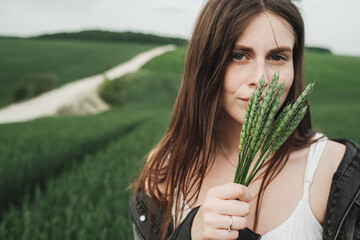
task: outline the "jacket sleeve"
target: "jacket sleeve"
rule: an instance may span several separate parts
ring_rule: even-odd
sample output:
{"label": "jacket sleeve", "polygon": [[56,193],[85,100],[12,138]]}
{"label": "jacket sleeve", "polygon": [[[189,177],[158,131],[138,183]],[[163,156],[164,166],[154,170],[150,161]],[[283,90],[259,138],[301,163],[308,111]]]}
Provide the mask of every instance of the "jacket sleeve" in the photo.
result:
{"label": "jacket sleeve", "polygon": [[346,139],[330,139],[343,144],[347,147],[343,158],[333,176],[328,199],[323,226],[323,240],[336,240],[340,239],[345,240],[360,239],[360,147],[353,141]]}
{"label": "jacket sleeve", "polygon": [[157,239],[160,232],[160,227],[161,219],[163,211],[156,207],[152,207],[150,212],[150,208],[149,204],[150,200],[148,196],[142,193],[138,193],[135,198],[134,192],[130,198],[129,205],[130,215],[130,219],[132,224],[134,236],[134,240]]}
{"label": "jacket sleeve", "polygon": [[[151,206],[151,214],[149,204],[150,200],[148,196],[140,193],[138,193],[136,199],[132,193],[129,204],[130,210],[130,214],[133,230],[135,240],[154,239],[158,239],[161,227],[161,220],[165,213],[164,209],[162,209],[157,206]],[[170,227],[168,231],[169,233],[166,239],[170,240],[175,239],[191,239],[191,228],[193,220],[199,208],[197,207],[190,211],[190,212],[187,216],[178,227],[174,230]]]}
{"label": "jacket sleeve", "polygon": [[[156,210],[151,212],[154,213],[149,215],[149,208],[144,202],[149,199],[143,199],[139,194],[137,198],[138,199],[134,199],[134,193],[130,200],[130,211],[131,219],[134,235],[134,240],[157,239],[160,232],[160,223],[162,216],[163,211]],[[173,231],[171,230],[167,239],[180,239],[182,240],[187,239],[191,239],[191,228],[193,220],[199,208],[197,207],[192,210],[187,216],[181,224]],[[152,221],[148,222],[148,217],[150,217]]]}

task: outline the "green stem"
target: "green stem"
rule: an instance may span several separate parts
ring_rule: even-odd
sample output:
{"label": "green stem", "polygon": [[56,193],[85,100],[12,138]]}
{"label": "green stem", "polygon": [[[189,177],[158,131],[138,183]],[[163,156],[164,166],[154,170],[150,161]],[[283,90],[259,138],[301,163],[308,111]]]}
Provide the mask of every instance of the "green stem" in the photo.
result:
{"label": "green stem", "polygon": [[242,151],[241,161],[242,163],[240,173],[237,177],[236,181],[237,183],[241,183],[241,179],[243,174],[244,174],[243,172],[245,171],[245,167],[244,163],[246,164],[247,159],[248,151],[250,147],[251,138],[252,138],[250,135],[249,140],[250,141],[247,141],[246,145],[243,152]]}

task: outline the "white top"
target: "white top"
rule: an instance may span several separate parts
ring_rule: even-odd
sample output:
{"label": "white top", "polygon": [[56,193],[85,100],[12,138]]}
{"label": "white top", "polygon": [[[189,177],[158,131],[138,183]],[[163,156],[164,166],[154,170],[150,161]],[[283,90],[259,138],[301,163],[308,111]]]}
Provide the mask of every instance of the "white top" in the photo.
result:
{"label": "white top", "polygon": [[[309,204],[309,188],[311,184],[321,156],[323,152],[327,140],[326,136],[320,140],[312,144],[310,148],[307,160],[304,181],[303,195],[296,207],[289,217],[280,225],[274,229],[262,236],[261,240],[286,240],[290,239],[295,240],[321,240],[323,229],[321,224],[317,220],[313,213]],[[189,206],[185,202],[185,210],[182,215],[181,221],[185,219],[190,210]],[[313,137],[316,139],[322,136],[322,134],[318,133]],[[184,202],[181,197],[181,202]],[[174,216],[174,210],[173,212],[173,218]]]}
{"label": "white top", "polygon": [[[304,182],[303,196],[299,201],[296,207],[289,217],[280,225],[274,229],[262,236],[261,240],[285,240],[289,239],[296,240],[301,240],[305,239],[310,240],[321,240],[322,238],[323,228],[314,215],[309,204],[309,188],[312,182],[314,174],[316,170],[327,140],[327,138],[324,138],[316,142],[311,145],[310,148],[307,160]],[[320,137],[323,135],[319,133],[315,134],[315,139]]]}

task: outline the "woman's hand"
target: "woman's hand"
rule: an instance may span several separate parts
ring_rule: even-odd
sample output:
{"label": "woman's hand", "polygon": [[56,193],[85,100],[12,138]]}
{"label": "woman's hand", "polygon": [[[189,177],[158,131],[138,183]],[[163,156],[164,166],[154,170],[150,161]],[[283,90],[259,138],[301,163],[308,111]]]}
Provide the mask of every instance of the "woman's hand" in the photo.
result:
{"label": "woman's hand", "polygon": [[[209,189],[205,198],[195,217],[192,225],[191,234],[193,240],[214,239],[238,239],[238,230],[246,228],[247,222],[244,216],[248,215],[250,207],[249,202],[251,198],[251,194],[249,190],[246,186],[234,183],[223,184]],[[232,221],[231,229],[229,232],[228,230]]]}

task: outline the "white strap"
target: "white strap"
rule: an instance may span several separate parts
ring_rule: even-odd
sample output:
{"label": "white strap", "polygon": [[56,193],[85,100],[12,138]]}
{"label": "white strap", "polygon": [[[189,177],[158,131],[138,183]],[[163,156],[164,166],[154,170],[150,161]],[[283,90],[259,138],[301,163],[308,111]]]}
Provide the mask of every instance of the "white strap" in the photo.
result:
{"label": "white strap", "polygon": [[[327,141],[327,140],[326,136],[320,140],[312,144],[310,147],[307,160],[305,173],[304,180],[303,200],[309,201],[309,188],[311,184],[320,159],[324,149]],[[313,139],[317,139],[323,136],[324,135],[320,133],[316,133]]]}
{"label": "white strap", "polygon": [[[183,221],[191,210],[191,209],[184,199],[184,196],[182,192],[180,192],[180,196],[179,203],[176,198],[176,194],[178,190],[178,187],[175,188],[174,197],[174,203],[172,207],[172,215],[173,219],[174,227],[175,228]],[[181,211],[183,208],[183,212],[180,212],[180,214],[178,217],[177,222],[175,222],[176,214],[175,208],[178,203]]]}

